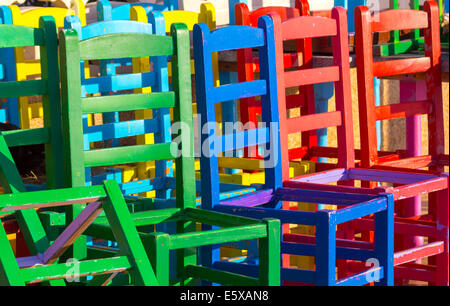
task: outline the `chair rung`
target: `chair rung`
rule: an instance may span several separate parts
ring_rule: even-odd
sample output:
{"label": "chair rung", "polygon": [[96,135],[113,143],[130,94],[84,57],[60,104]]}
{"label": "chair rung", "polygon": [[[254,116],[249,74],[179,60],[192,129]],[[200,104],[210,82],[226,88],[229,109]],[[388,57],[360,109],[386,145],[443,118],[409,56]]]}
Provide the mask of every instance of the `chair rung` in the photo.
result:
{"label": "chair rung", "polygon": [[25,257],[17,258],[17,263],[19,267],[19,268],[23,268],[32,267],[38,265],[44,265],[44,263],[40,257],[41,256],[27,256],[29,257]]}
{"label": "chair rung", "polygon": [[403,251],[402,252],[398,252],[394,254],[394,266],[403,264],[423,258],[436,255],[444,252],[444,241],[438,241],[436,242]]}

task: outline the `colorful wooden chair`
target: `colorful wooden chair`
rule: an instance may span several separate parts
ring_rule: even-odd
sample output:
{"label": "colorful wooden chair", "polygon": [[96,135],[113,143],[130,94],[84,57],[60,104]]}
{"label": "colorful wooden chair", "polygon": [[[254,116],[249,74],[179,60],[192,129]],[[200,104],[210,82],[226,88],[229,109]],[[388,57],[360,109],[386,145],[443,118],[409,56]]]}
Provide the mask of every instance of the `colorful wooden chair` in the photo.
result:
{"label": "colorful wooden chair", "polygon": [[[424,43],[427,48],[423,57],[408,59],[387,60],[374,63],[372,51],[363,50],[367,43],[372,42],[363,31],[367,24],[372,24],[371,20],[364,17],[358,21],[359,29],[358,33],[363,41],[357,46],[358,86],[360,106],[361,141],[361,166],[388,170],[395,167],[418,169],[426,167],[433,170],[444,171],[444,166],[448,166],[448,155],[445,155],[444,116],[444,107],[442,97],[441,65],[440,61],[441,51],[439,37],[439,12],[437,6],[431,5],[428,12],[420,12],[410,15],[409,20],[416,18],[416,24],[421,25],[425,34]],[[412,156],[410,151],[402,151],[392,152],[393,160],[386,161],[379,157],[378,151],[373,149],[377,144],[373,139],[373,131],[371,124],[378,121],[399,118],[409,118],[426,115],[428,119],[428,131],[429,139],[427,156]],[[424,72],[426,76],[426,96],[424,101],[402,101],[398,104],[375,107],[368,93],[372,91],[371,86],[363,79],[368,77],[412,74],[412,73]],[[397,210],[398,215],[402,217],[422,216],[422,205],[421,197],[404,201],[402,207]],[[403,246],[415,246],[423,244],[423,238],[418,236],[403,240]],[[407,129],[406,134],[408,145],[421,140],[420,134],[416,135],[411,129]],[[435,200],[431,199],[429,203],[429,211],[433,220],[437,220],[434,204]],[[394,22],[386,16],[385,22],[387,27]],[[373,30],[373,32],[384,31],[383,27]],[[407,25],[395,26],[400,29]],[[406,10],[404,14],[414,11]],[[362,60],[365,56],[368,59]],[[424,23],[426,19],[428,23]]]}
{"label": "colorful wooden chair", "polygon": [[[234,169],[233,173],[228,174],[224,173],[219,174],[221,181],[225,182],[245,185],[258,184],[264,184],[264,170],[260,166],[260,160],[244,158],[244,159],[237,157],[223,157],[219,159],[219,167],[227,169]],[[234,20],[230,20],[230,24],[250,26],[257,26],[257,21],[260,16],[263,16],[272,11],[278,12],[285,19],[301,15],[297,8],[292,8],[280,6],[273,6],[260,8],[250,12],[248,7],[245,1],[230,1],[230,7],[234,7],[232,11],[232,16],[236,16]],[[237,51],[238,74],[237,78],[240,82],[245,80],[250,81],[254,79],[254,74],[259,72],[258,58],[255,59],[251,49]],[[239,106],[240,119],[243,124],[252,124],[257,125],[259,116],[261,115],[261,108],[258,101],[253,98],[239,100]],[[293,176],[304,174],[314,170],[314,163],[291,163],[292,167],[291,171]],[[305,95],[303,94],[292,96],[290,100],[293,108],[298,107],[304,103]],[[298,52],[285,53],[285,60],[289,63],[294,63],[298,61],[300,56]],[[244,150],[244,157],[257,157],[257,147],[251,147]],[[233,122],[238,118],[230,118],[226,121]],[[235,155],[241,155],[238,151]]]}
{"label": "colorful wooden chair", "polygon": [[[150,159],[161,161],[176,159],[176,187],[167,183],[165,176],[149,179],[151,185],[156,189],[165,189],[176,188],[176,207],[157,209],[167,205],[166,199],[140,199],[141,203],[153,209],[132,215],[137,226],[141,227],[173,222],[177,224],[177,234],[153,233],[141,235],[154,264],[158,280],[160,285],[169,285],[169,270],[176,268],[169,264],[169,250],[177,250],[177,278],[173,281],[183,284],[194,284],[196,279],[228,284],[248,283],[252,284],[279,285],[279,274],[276,256],[271,256],[276,252],[279,241],[279,222],[275,220],[258,221],[238,218],[196,209],[196,196],[193,143],[192,108],[189,37],[187,27],[180,24],[172,25],[172,37],[140,33],[112,34],[85,40],[80,42],[76,31],[68,30],[61,34],[60,55],[61,54],[63,127],[67,168],[66,184],[72,186],[81,186],[85,184],[84,167],[113,165],[146,161]],[[167,59],[172,56],[173,91],[155,90],[150,93],[140,93],[83,98],[81,94],[80,62],[93,59],[98,60],[120,58],[163,57]],[[176,136],[173,142],[170,138],[159,143],[147,145],[137,145],[85,151],[83,146],[82,121],[82,113],[98,113],[114,111],[131,111],[149,109],[174,109],[174,121],[181,124],[182,129],[176,130],[176,126],[171,127]],[[262,261],[260,279],[251,279],[197,265],[196,255],[191,249],[213,244],[218,244],[248,239],[260,239]],[[114,240],[107,228],[99,222],[91,230],[103,239]],[[195,232],[195,222],[224,227],[222,230]],[[86,246],[74,244],[74,258],[83,258]],[[69,218],[75,217],[80,212],[72,208],[66,213]],[[104,48],[113,44],[116,48]],[[159,127],[152,125],[152,131]]]}
{"label": "colorful wooden chair", "polygon": [[[195,25],[194,38],[196,73],[196,89],[203,126],[207,126],[209,132],[202,134],[202,142],[205,149],[201,158],[202,186],[205,191],[203,195],[202,207],[209,209],[260,219],[270,215],[280,219],[283,224],[294,224],[315,225],[317,230],[316,236],[310,236],[308,241],[282,242],[281,253],[301,255],[316,256],[316,272],[282,267],[281,276],[282,280],[323,285],[364,284],[370,282],[364,276],[370,274],[370,269],[357,276],[337,281],[335,277],[336,244],[353,243],[349,241],[336,242],[335,237],[336,224],[367,215],[377,213],[377,246],[370,253],[380,260],[384,276],[376,278],[383,284],[393,284],[393,268],[392,264],[393,246],[392,232],[393,228],[393,214],[392,195],[374,196],[357,195],[356,197],[327,192],[317,193],[313,191],[282,188],[282,164],[279,158],[281,153],[278,138],[278,100],[276,78],[276,63],[283,65],[282,49],[274,44],[275,40],[282,41],[281,28],[275,37],[273,21],[267,16],[259,18],[258,27],[240,26],[230,26],[212,32],[203,24]],[[265,144],[265,171],[266,181],[264,188],[248,195],[224,201],[219,199],[218,153],[261,144]],[[252,48],[259,48],[260,79],[218,87],[214,87],[212,81],[211,53],[224,50]],[[247,98],[253,96],[261,96],[262,118],[263,126],[219,136],[215,134],[216,125],[214,115],[214,105],[231,99]],[[287,29],[302,29],[305,35],[291,38],[300,39],[321,33],[326,36],[331,27],[336,32],[337,24],[342,25],[345,21],[345,11],[335,10],[337,20],[328,20],[316,17],[291,18],[284,23]],[[217,247],[204,248],[202,255],[203,260],[214,267],[224,269],[235,273],[239,271],[253,277],[258,274],[258,265],[251,263],[241,263],[219,260]],[[340,199],[347,208],[337,211],[304,212],[280,209],[282,201],[290,201],[337,204]],[[308,33],[311,23],[309,18],[317,21],[316,32]],[[353,258],[365,261],[357,249]],[[289,167],[289,163],[284,163],[284,170]],[[275,49],[279,53],[276,59]],[[347,253],[341,256],[352,256]]]}
{"label": "colorful wooden chair", "polygon": [[[337,111],[321,114],[316,114],[285,120],[284,103],[280,103],[280,131],[282,148],[287,146],[287,134],[302,130],[338,126],[338,169],[319,172],[284,181],[284,187],[354,193],[376,194],[378,192],[393,193],[397,208],[401,200],[428,193],[431,207],[435,208],[435,213],[413,218],[397,218],[395,222],[395,231],[397,235],[429,237],[430,243],[411,248],[396,245],[395,261],[397,278],[423,280],[439,284],[446,284],[448,280],[448,191],[448,174],[399,168],[374,166],[367,168],[354,168],[353,139],[350,81],[347,65],[343,76],[339,74],[340,69],[334,61],[335,66],[303,71],[285,73],[279,69],[278,80],[280,87],[278,91],[280,101],[285,101],[283,88],[288,87],[293,84],[329,81],[335,79]],[[361,55],[362,46],[366,47],[371,41],[373,32],[393,29],[413,25],[426,28],[430,20],[438,20],[438,7],[430,2],[425,5],[427,14],[415,11],[385,11],[371,17],[366,7],[357,7],[357,39],[359,43],[358,60],[370,61],[372,57]],[[435,255],[436,267],[424,266],[410,263],[418,259],[428,257],[432,260]],[[370,226],[364,228],[374,220],[366,219],[354,221],[354,228],[358,230],[369,230]],[[388,64],[380,62],[372,66],[365,65],[363,69],[373,69],[375,77],[377,71],[387,73],[384,69]],[[379,108],[387,111],[387,117],[401,114],[400,109],[389,107]],[[372,143],[376,142],[375,122],[370,126]],[[404,59],[394,61],[395,72],[401,70]],[[361,84],[360,92],[373,102],[373,93],[364,92]],[[373,79],[367,78],[365,88],[373,88]],[[353,181],[362,181],[363,187],[359,188],[353,187]],[[347,52],[335,54],[335,57],[347,57]],[[288,160],[287,152],[282,151],[282,160]],[[312,148],[313,152],[325,152],[328,150]],[[429,230],[420,230],[425,221]],[[375,182],[388,183],[379,187]],[[372,182],[372,188],[367,188],[368,181]],[[416,66],[412,65],[409,71],[416,70]],[[393,18],[397,21],[389,23],[389,18]],[[338,186],[326,185],[337,182]],[[431,53],[428,62],[433,62]],[[362,149],[362,158],[367,149]],[[422,274],[423,269],[431,272]],[[351,230],[348,238],[354,236]],[[420,63],[421,59],[412,59]],[[401,109],[409,111],[411,107]],[[371,148],[376,151],[376,144]],[[384,115],[380,110],[377,114]],[[404,23],[398,24],[399,19]],[[281,61],[277,66],[282,67]],[[361,162],[362,166],[368,164]]]}
{"label": "colorful wooden chair", "polygon": [[136,6],[143,7],[147,13],[151,11],[157,11],[178,10],[178,0],[164,0],[164,4],[159,4],[148,2],[149,3],[141,2],[131,3],[127,3],[114,7],[112,7],[111,3],[107,0],[101,0],[97,2],[97,21],[118,20],[130,20],[131,15],[130,14],[131,8]]}
{"label": "colorful wooden chair", "polygon": [[[57,27],[63,27],[64,17],[70,14],[77,14],[85,25],[85,18],[84,5],[81,1],[78,6],[78,13],[71,9],[50,7],[48,8],[35,8],[22,12],[18,6],[14,5],[7,7],[1,7],[1,15],[3,15],[3,23],[34,27],[37,28],[39,25],[39,18],[42,16],[53,16],[56,21]],[[15,80],[20,81],[27,80],[40,74],[39,65],[39,59],[34,58],[28,59],[24,48],[17,48],[14,50],[5,50],[0,59],[4,66],[6,80],[11,81]],[[18,99],[8,99],[5,101],[8,114],[6,120],[13,124],[22,128],[30,128],[30,122],[32,118],[38,118],[42,117],[42,103],[29,103],[29,98],[23,97]]]}
{"label": "colorful wooden chair", "polygon": [[[160,35],[170,35],[171,25],[175,23],[183,23],[187,25],[189,31],[192,31],[195,24],[199,22],[203,22],[207,24],[211,30],[216,29],[215,12],[214,6],[210,3],[203,3],[200,7],[200,13],[191,11],[175,10],[161,12],[159,11],[151,11],[146,15],[149,17],[142,18],[139,21],[151,23],[154,28],[154,33]],[[213,81],[219,84],[219,64],[217,54],[215,54],[213,59],[215,76]],[[136,118],[150,118],[152,115],[150,110],[145,111],[140,111],[136,112]],[[154,140],[149,136],[138,137],[138,144],[151,144]],[[143,164],[138,166],[138,173],[145,173],[150,170],[151,171],[152,166],[148,164]],[[149,68],[145,61],[144,63],[137,63],[134,68],[135,70],[144,71],[149,69]],[[195,74],[194,61],[191,59],[191,71],[193,75]],[[171,62],[168,62],[168,66],[169,80],[171,77]],[[196,113],[196,104],[194,101],[193,105],[194,113]],[[222,118],[221,110],[218,110],[218,115]],[[138,16],[138,14],[134,14],[134,16]]]}
{"label": "colorful wooden chair", "polygon": [[[45,144],[46,186],[51,189],[63,187],[63,167],[62,144],[59,80],[57,41],[55,21],[50,17],[41,18],[39,28],[34,28],[5,24],[0,24],[0,50],[9,50],[13,48],[35,46],[40,47],[40,65],[39,69],[42,73],[40,80],[15,81],[0,82],[0,91],[3,98],[15,98],[33,96],[42,96],[44,115],[43,128],[7,131],[1,133],[2,152],[9,152],[8,146],[13,147],[30,145]],[[38,228],[35,233],[24,229],[27,225],[33,232],[33,225],[40,222],[36,213],[32,210],[20,212],[18,216],[19,227],[15,221],[10,221],[11,240],[20,228],[30,248],[41,238]],[[3,182],[8,179],[7,172],[3,178],[2,186],[5,193],[25,192],[26,189],[19,175],[9,185]],[[26,247],[17,247],[17,254],[27,254]],[[11,170],[14,176],[16,170],[14,166]],[[23,246],[22,241],[17,241],[17,244]],[[38,252],[45,251],[38,247]]]}
{"label": "colorful wooden chair", "polygon": [[[0,225],[0,243],[2,251],[0,257],[1,285],[20,286],[45,282],[49,282],[53,285],[65,285],[65,280],[69,283],[78,282],[85,276],[95,276],[91,281],[93,285],[105,285],[120,272],[129,272],[134,285],[159,285],[135,226],[116,181],[107,181],[101,186],[87,187],[53,190],[29,192],[17,192],[0,196],[0,212],[15,213],[20,218],[24,215],[35,216],[32,226],[24,225],[24,231],[35,231],[33,235],[40,235],[39,240],[35,241],[33,246],[36,251],[35,255],[24,257],[15,257],[11,249],[3,225]],[[108,258],[99,258],[88,260],[75,260],[57,263],[60,258],[80,235],[89,227],[103,209],[109,224],[119,246],[118,256],[114,254]],[[75,219],[50,246],[45,232],[34,209],[51,208],[74,205],[81,206],[82,202],[88,204]],[[2,151],[1,172],[2,178],[11,177],[11,181],[5,180],[2,184],[14,184],[21,182],[19,174],[8,151]],[[3,135],[0,141],[4,143]]]}

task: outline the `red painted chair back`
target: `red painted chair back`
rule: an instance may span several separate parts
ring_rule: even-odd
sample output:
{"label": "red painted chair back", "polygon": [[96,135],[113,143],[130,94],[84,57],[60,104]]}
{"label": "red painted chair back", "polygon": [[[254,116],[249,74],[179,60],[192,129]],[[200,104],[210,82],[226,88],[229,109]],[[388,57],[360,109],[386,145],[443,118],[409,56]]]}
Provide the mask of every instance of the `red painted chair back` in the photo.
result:
{"label": "red painted chair back", "polygon": [[[337,127],[338,147],[338,160],[337,167],[344,168],[355,167],[354,154],[351,89],[347,23],[346,10],[340,7],[335,7],[331,12],[331,18],[311,16],[304,16],[287,20],[282,23],[279,16],[271,14],[274,20],[276,52],[279,106],[281,155],[283,168],[283,180],[289,179],[289,162],[293,154],[288,151],[288,138],[290,134],[312,132],[322,128]],[[300,40],[311,39],[317,37],[331,37],[333,46],[333,66],[317,68],[312,68],[312,60],[308,66],[304,65],[295,70],[286,68],[283,62],[283,42],[291,40]],[[336,111],[316,114],[314,110],[314,104],[308,106],[307,114],[292,118],[288,118],[286,88],[310,86],[325,82],[334,82],[335,88]],[[308,146],[304,149],[308,151],[313,147]]]}
{"label": "red painted chair back", "polygon": [[[445,153],[445,145],[441,71],[441,58],[439,11],[437,4],[433,1],[427,1],[424,5],[424,11],[401,9],[383,11],[372,16],[367,7],[361,6],[356,8],[355,22],[356,28],[356,48],[358,83],[359,109],[361,138],[361,166],[367,168],[377,165],[379,161],[377,146],[376,123],[377,121],[401,118],[417,115],[428,115],[429,154],[431,159],[437,159]],[[375,107],[374,88],[374,78],[398,75],[416,74],[417,73],[426,73],[427,99],[423,101],[419,101],[379,106]],[[423,29],[425,37],[425,53],[422,57],[391,59],[375,62],[373,54],[373,33],[386,32],[396,30],[417,29]],[[443,167],[434,167],[435,170],[443,170]]]}
{"label": "red painted chair back", "polygon": [[[236,4],[235,11],[235,25],[257,26],[257,21],[259,17],[267,15],[269,13],[277,13],[283,21],[292,18],[299,17],[301,14],[299,8],[300,4],[300,0],[296,0],[296,8],[276,6],[264,7],[250,12],[248,6],[243,3]],[[237,50],[238,76],[239,82],[254,81],[254,73],[259,73],[259,59],[254,57],[251,49]],[[287,67],[291,67],[298,66],[300,62],[304,65],[309,65],[312,58],[312,47],[304,43],[310,42],[310,40],[297,41],[295,52],[283,53],[284,63]],[[252,98],[240,99],[240,119],[243,124],[250,122],[257,125],[258,117],[261,113],[260,102]],[[288,108],[297,108],[305,105],[306,96],[310,97],[310,104],[314,103],[314,90],[312,86],[308,88],[300,88],[300,94],[292,95],[288,97]],[[256,148],[246,148],[245,157],[257,157],[257,153]]]}

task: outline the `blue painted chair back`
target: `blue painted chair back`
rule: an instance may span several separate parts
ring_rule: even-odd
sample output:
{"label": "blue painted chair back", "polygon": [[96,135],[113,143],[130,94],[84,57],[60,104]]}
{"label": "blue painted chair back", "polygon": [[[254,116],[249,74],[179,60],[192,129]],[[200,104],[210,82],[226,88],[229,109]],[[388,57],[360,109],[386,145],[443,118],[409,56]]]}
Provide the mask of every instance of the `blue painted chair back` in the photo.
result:
{"label": "blue painted chair back", "polygon": [[[273,188],[281,187],[281,166],[278,160],[280,153],[280,147],[277,136],[278,130],[278,113],[273,22],[269,17],[265,17],[260,20],[258,28],[242,26],[229,26],[211,32],[203,22],[194,26],[194,44],[196,79],[196,92],[198,107],[198,112],[201,116],[201,136],[202,152],[201,159],[202,208],[211,209],[220,202],[218,156],[223,153],[232,152],[250,146],[272,144],[265,148],[266,156],[265,162],[266,188]],[[252,82],[237,83],[214,87],[213,79],[212,56],[214,52],[240,49],[243,48],[259,48],[261,70],[260,79]],[[218,137],[218,129],[215,116],[215,104],[255,96],[261,96],[263,128],[251,128],[238,131],[234,122],[225,124],[234,125],[233,132]],[[269,165],[270,158],[274,159],[273,165]]]}
{"label": "blue painted chair back", "polygon": [[164,0],[164,4],[146,3],[139,2],[137,3],[127,3],[113,8],[111,4],[108,0],[101,0],[97,2],[97,21],[118,20],[130,20],[130,11],[133,6],[140,6],[144,8],[147,13],[151,11],[157,11],[178,10],[178,0]]}
{"label": "blue painted chair back", "polygon": [[[154,91],[163,92],[169,91],[169,86],[167,74],[167,57],[162,57],[153,60],[153,71],[144,73],[108,74],[101,73],[100,77],[85,78],[83,74],[84,70],[84,64],[80,62],[82,78],[81,97],[89,95],[99,93],[106,95],[114,91],[123,91],[151,87]],[[169,130],[171,125],[169,110],[160,109],[162,116],[155,116],[151,119],[127,121],[119,122],[120,121],[109,122],[99,125],[87,126],[87,120],[84,120],[84,150],[89,150],[92,142],[115,140],[125,137],[154,133],[157,144],[171,142],[171,136]],[[78,16],[67,16],[65,20],[65,28],[76,30],[81,41],[109,34],[130,33],[140,33],[155,34],[151,24],[127,20],[102,21],[82,27]],[[165,184],[153,183],[149,179],[139,182],[124,183],[120,185],[124,194],[134,194],[156,189],[163,189],[162,193],[156,194],[167,198],[168,194]],[[165,172],[170,161],[159,161],[156,165],[156,176],[161,177],[174,174]],[[106,176],[91,177],[89,167],[86,171],[87,184],[99,184]]]}

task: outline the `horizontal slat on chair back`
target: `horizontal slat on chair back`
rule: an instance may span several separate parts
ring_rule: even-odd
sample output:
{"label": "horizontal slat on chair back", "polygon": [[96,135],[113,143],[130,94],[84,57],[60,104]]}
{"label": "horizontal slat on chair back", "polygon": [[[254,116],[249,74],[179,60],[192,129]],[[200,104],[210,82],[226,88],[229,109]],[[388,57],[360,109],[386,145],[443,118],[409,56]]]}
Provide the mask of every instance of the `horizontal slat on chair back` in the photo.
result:
{"label": "horizontal slat on chair back", "polygon": [[421,57],[419,58],[415,58],[401,59],[382,61],[373,63],[373,73],[374,77],[383,77],[397,75],[406,74],[410,74],[426,72],[431,68],[431,61],[429,57]]}
{"label": "horizontal slat on chair back", "polygon": [[250,26],[257,27],[257,24],[258,20],[261,16],[265,16],[268,13],[274,12],[280,15],[281,19],[284,20],[291,18],[300,16],[300,11],[296,8],[285,7],[277,6],[271,6],[267,7],[263,7],[258,9],[251,12],[249,16]]}
{"label": "horizontal slat on chair back", "polygon": [[85,134],[84,139],[84,143],[89,143],[127,137],[130,135],[142,135],[159,132],[159,124],[158,120],[154,119],[142,119],[140,120],[135,120],[131,122],[127,121],[123,122],[112,123],[100,125],[88,126],[84,131]]}
{"label": "horizontal slat on chair back", "polygon": [[154,160],[165,160],[172,159],[176,157],[172,152],[176,152],[177,148],[176,143],[160,143],[162,144],[144,145],[140,145],[124,147],[118,147],[105,149],[85,151],[84,153],[85,159],[85,167],[105,166],[109,166],[129,163],[133,163]]}
{"label": "horizontal slat on chair back", "polygon": [[160,93],[138,94],[117,95],[111,96],[90,97],[81,99],[83,113],[89,114],[119,111],[130,111],[151,109],[172,108],[175,106],[175,96],[174,92],[162,92]]}

